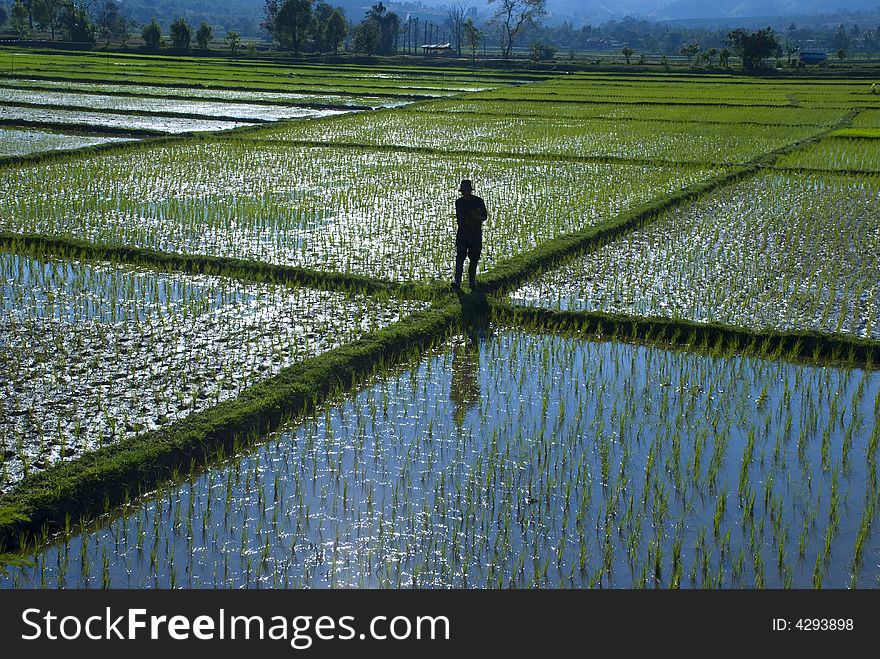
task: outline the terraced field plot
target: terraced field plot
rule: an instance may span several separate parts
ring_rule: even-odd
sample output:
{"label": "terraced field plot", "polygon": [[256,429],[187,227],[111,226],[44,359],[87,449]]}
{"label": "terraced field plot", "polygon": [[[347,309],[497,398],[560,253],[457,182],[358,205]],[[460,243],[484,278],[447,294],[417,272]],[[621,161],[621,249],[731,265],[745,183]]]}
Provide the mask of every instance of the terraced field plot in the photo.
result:
{"label": "terraced field plot", "polygon": [[299,288],[250,284],[226,278],[151,271],[113,265],[39,259],[0,252],[0,458],[0,490],[6,490],[26,476],[57,461],[170,423],[241,393],[245,388],[306,357],[320,354],[397,320],[422,305]]}
{"label": "terraced field plot", "polygon": [[339,110],[326,110],[294,106],[290,107],[223,102],[196,101],[116,96],[98,94],[68,93],[53,91],[19,90],[0,87],[0,102],[11,104],[25,104],[33,106],[51,106],[57,109],[70,109],[120,111],[148,114],[168,113],[240,120],[276,121],[283,119],[308,119],[341,114]]}
{"label": "terraced field plot", "polygon": [[[204,87],[298,91],[303,90],[370,94],[378,92],[412,94],[428,97],[440,97],[464,92],[481,91],[520,81],[516,74],[478,75],[460,70],[456,73],[443,69],[424,69],[413,71],[334,66],[290,66],[282,64],[249,64],[230,67],[228,60],[116,55],[109,57],[99,54],[63,56],[28,53],[15,55],[15,76],[22,78],[42,78],[88,82],[167,84],[172,85],[192,85],[194,80]],[[10,71],[12,53],[0,53],[0,67],[5,57]]]}
{"label": "terraced field plot", "polygon": [[108,143],[127,141],[126,138],[77,134],[69,134],[36,130],[0,127],[0,158],[10,156],[22,156],[31,154],[57,150],[76,149]]}
{"label": "terraced field plot", "polygon": [[540,117],[547,121],[562,119],[602,119],[696,123],[763,124],[779,125],[830,126],[843,118],[845,111],[837,109],[819,109],[795,107],[749,107],[737,108],[710,106],[696,108],[686,105],[671,106],[606,103],[577,103],[534,101],[499,101],[462,99],[458,100],[438,101],[417,105],[413,109],[417,111],[444,112],[454,113]]}
{"label": "terraced field plot", "polygon": [[[779,160],[778,166],[785,168],[801,168],[830,171],[839,170],[853,172],[880,172],[880,142],[870,139],[835,138],[829,137],[816,144],[788,155]],[[871,129],[863,128],[854,130],[866,131]]]}
{"label": "terraced field plot", "polygon": [[657,122],[626,122],[604,119],[575,120],[562,118],[552,121],[540,118],[480,115],[441,114],[426,112],[381,112],[357,115],[326,122],[269,127],[248,136],[255,139],[383,146],[528,156],[625,159],[666,162],[702,162],[716,164],[738,164],[815,134],[819,129],[808,126],[767,126],[758,131],[744,131],[737,125]]}
{"label": "terraced field plot", "polygon": [[146,131],[157,133],[174,134],[207,131],[229,130],[254,124],[246,121],[228,121],[209,119],[177,118],[154,116],[144,116],[96,112],[81,110],[46,109],[12,106],[0,106],[0,121],[15,123],[43,123],[55,125],[85,126],[114,129],[122,131]]}
{"label": "terraced field plot", "polygon": [[880,374],[850,369],[815,368],[749,358],[702,357],[650,348],[503,332],[473,346],[460,342],[325,408],[245,456],[157,494],[86,536],[69,536],[39,555],[34,566],[0,580],[4,586],[223,587],[377,586],[382,587],[784,587],[870,587],[878,581],[877,540],[867,533],[878,500],[872,455],[880,436],[873,411],[880,402]]}
{"label": "terraced field plot", "polygon": [[248,91],[229,89],[208,89],[197,87],[179,87],[156,85],[81,83],[66,81],[23,80],[5,81],[0,80],[0,88],[17,91],[30,90],[47,90],[66,93],[75,92],[119,95],[148,98],[191,99],[202,101],[218,101],[249,104],[260,103],[283,105],[327,105],[375,107],[391,106],[408,102],[408,96],[368,96],[337,94],[316,94],[275,92],[254,90]]}
{"label": "terraced field plot", "polygon": [[677,191],[721,173],[717,168],[667,167],[589,163],[563,163],[345,149],[316,148],[233,140],[179,145],[96,156],[73,163],[48,163],[6,171],[0,186],[0,228],[13,232],[39,233],[176,252],[228,256],[399,280],[451,279],[455,189],[462,178],[477,179],[491,210],[483,262],[487,268],[553,237],[590,226],[649,201],[653,197]]}
{"label": "terraced field plot", "polygon": [[600,311],[726,323],[753,329],[816,330],[880,339],[880,178],[780,173],[770,173],[719,191],[684,208],[669,213],[656,221],[524,286],[512,294],[514,300],[558,309]]}
{"label": "terraced field plot", "polygon": [[759,82],[749,78],[731,78],[714,80],[710,77],[667,77],[617,78],[605,76],[574,75],[529,86],[523,89],[504,87],[476,94],[473,98],[488,99],[539,100],[562,100],[605,103],[674,105],[678,104],[723,105],[735,107],[756,106],[780,107],[787,106],[842,108],[857,106],[875,106],[880,103],[880,98],[870,92],[870,83],[858,82]]}

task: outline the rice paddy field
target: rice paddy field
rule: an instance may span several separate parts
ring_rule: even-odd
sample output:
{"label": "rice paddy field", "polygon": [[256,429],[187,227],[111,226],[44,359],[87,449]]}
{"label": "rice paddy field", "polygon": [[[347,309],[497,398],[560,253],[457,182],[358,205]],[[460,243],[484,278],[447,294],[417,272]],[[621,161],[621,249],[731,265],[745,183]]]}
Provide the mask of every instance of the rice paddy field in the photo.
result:
{"label": "rice paddy field", "polygon": [[880,180],[875,176],[848,176],[774,172],[731,186],[669,213],[656,221],[528,283],[511,294],[515,300],[556,309],[598,311],[645,316],[661,316],[742,326],[757,330],[814,330],[880,339]]}
{"label": "rice paddy field", "polygon": [[[15,53],[0,48],[0,510],[0,553],[17,551],[28,560],[0,567],[2,588],[880,588],[877,465],[880,407],[880,181],[875,159],[878,103],[863,80],[474,70],[454,67],[308,64],[134,55]],[[457,187],[470,178],[489,209],[476,289],[452,290]]]}
{"label": "rice paddy field", "polygon": [[419,307],[421,303],[384,301],[310,289],[245,283],[227,278],[141,270],[109,264],[31,258],[0,252],[2,299],[0,313],[4,350],[0,356],[0,389],[4,403],[0,409],[0,489],[8,489],[31,472],[80,453],[166,424],[235,396],[249,386],[308,356],[317,355],[394,322]]}
{"label": "rice paddy field", "polygon": [[98,145],[126,141],[126,138],[92,135],[63,133],[15,128],[0,128],[0,158],[10,156],[20,156],[56,150],[77,149]]}
{"label": "rice paddy field", "polygon": [[403,281],[452,278],[449,201],[458,180],[470,176],[480,180],[488,202],[496,209],[488,229],[493,237],[484,254],[487,267],[552,238],[595,225],[605,217],[707,180],[719,171],[718,167],[652,167],[636,164],[564,163],[450,155],[442,157],[407,152],[379,153],[364,149],[320,148],[242,140],[190,144],[98,155],[72,163],[45,164],[9,172],[0,184],[0,229],[16,232],[85,237],[96,242],[176,252],[250,259]]}

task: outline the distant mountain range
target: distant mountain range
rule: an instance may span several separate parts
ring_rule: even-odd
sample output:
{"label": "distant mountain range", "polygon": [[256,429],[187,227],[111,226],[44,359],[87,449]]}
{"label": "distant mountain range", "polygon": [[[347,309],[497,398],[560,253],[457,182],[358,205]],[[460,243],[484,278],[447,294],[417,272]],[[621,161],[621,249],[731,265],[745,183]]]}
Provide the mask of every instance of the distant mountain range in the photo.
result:
{"label": "distant mountain range", "polygon": [[[590,23],[596,25],[630,16],[658,21],[711,21],[717,26],[721,24],[743,26],[761,24],[757,19],[776,18],[777,25],[783,17],[801,17],[820,14],[828,15],[844,11],[871,11],[880,16],[880,0],[685,0],[547,0],[547,23],[557,24],[564,20],[572,20],[575,25]],[[235,29],[246,35],[260,34],[259,24],[263,18],[264,0],[119,0],[126,14],[143,25],[155,17],[166,28],[175,17],[182,16],[194,24],[204,20],[224,30]],[[445,18],[444,6],[459,3],[476,7],[480,17],[485,20],[495,7],[486,0],[383,0],[386,7],[396,12],[403,18],[412,14],[441,25]],[[327,0],[331,5],[343,7],[349,20],[360,21],[368,9],[380,0]],[[4,0],[8,7],[10,0]]]}
{"label": "distant mountain range", "polygon": [[[841,11],[880,10],[880,0],[659,0],[547,0],[548,13],[554,18],[560,18],[564,15],[577,16],[595,23],[632,16],[659,21],[681,19],[730,18],[784,16],[803,16],[817,14],[828,14]],[[477,7],[481,15],[487,15],[494,8],[485,0],[383,0],[386,6],[395,8],[399,5],[418,6],[436,8],[460,2]],[[328,0],[331,4],[343,6],[351,17],[361,15],[378,0]]]}
{"label": "distant mountain range", "polygon": [[658,21],[697,18],[731,18],[787,16],[803,16],[817,14],[828,14],[841,11],[880,10],[880,0],[714,0],[710,2],[706,0],[548,0],[547,5],[549,11],[556,15],[569,14],[596,22],[622,18],[629,15]]}

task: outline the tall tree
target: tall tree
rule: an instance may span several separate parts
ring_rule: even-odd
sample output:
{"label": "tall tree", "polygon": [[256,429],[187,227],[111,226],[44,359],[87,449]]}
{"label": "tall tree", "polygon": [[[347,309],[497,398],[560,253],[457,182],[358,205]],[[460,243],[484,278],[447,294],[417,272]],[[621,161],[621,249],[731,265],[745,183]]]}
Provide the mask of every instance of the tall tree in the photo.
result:
{"label": "tall tree", "polygon": [[728,33],[727,39],[733,50],[742,60],[744,68],[751,70],[758,68],[764,60],[774,54],[779,47],[779,42],[771,27],[754,32],[748,32],[742,29],[737,29]]}
{"label": "tall tree", "polygon": [[264,0],[264,12],[265,16],[264,20],[259,26],[264,29],[274,38],[275,22],[279,8],[279,4],[278,0]]}
{"label": "tall tree", "polygon": [[695,56],[699,53],[700,49],[699,43],[692,42],[687,45],[680,50],[681,54],[687,57],[689,66],[691,65]]}
{"label": "tall tree", "polygon": [[170,24],[170,34],[172,41],[172,47],[176,50],[184,51],[189,50],[192,36],[192,29],[189,23],[183,17],[179,17]]}
{"label": "tall tree", "polygon": [[376,47],[376,53],[388,55],[393,53],[396,49],[397,38],[400,26],[400,18],[395,12],[388,12],[383,3],[380,2],[369,9],[364,20],[374,20],[379,30],[379,41]]}
{"label": "tall tree", "polygon": [[202,22],[196,32],[196,40],[198,45],[201,50],[207,50],[209,44],[213,36],[213,30],[211,25],[206,22]]}
{"label": "tall tree", "polygon": [[131,31],[137,27],[136,21],[128,19],[124,16],[121,16],[118,24],[118,37],[122,46],[125,47],[132,35]]}
{"label": "tall tree", "polygon": [[109,46],[112,37],[117,35],[120,27],[119,21],[120,17],[119,6],[115,0],[103,0],[98,7],[96,17],[96,22],[98,33],[101,37],[106,38],[106,44]]}
{"label": "tall tree", "polygon": [[490,22],[500,26],[501,30],[503,55],[505,59],[509,59],[516,36],[528,25],[533,23],[538,19],[546,15],[546,0],[489,0],[490,4],[497,5]]}
{"label": "tall tree", "polygon": [[348,32],[348,25],[343,12],[340,8],[336,8],[327,20],[324,30],[325,41],[334,48],[334,55],[337,55],[339,46],[345,38]]}
{"label": "tall tree", "polygon": [[452,44],[459,56],[462,56],[462,46],[464,38],[464,28],[465,18],[468,12],[466,5],[461,2],[457,2],[453,4],[445,7],[446,15],[446,24],[450,31]]}
{"label": "tall tree", "polygon": [[29,31],[29,12],[26,6],[19,0],[15,0],[11,12],[11,18],[10,22],[11,26],[19,38],[23,38]]}
{"label": "tall tree", "polygon": [[143,26],[141,33],[142,38],[148,51],[154,52],[159,49],[161,38],[161,27],[155,18],[153,18],[150,23]]}
{"label": "tall tree", "polygon": [[67,41],[94,44],[96,40],[96,26],[92,21],[88,11],[88,4],[85,2],[66,2],[63,8],[60,21],[62,32],[64,37]]}
{"label": "tall tree", "polygon": [[297,56],[311,27],[313,19],[312,10],[312,0],[284,0],[277,13],[274,24],[274,37],[282,48],[286,50],[292,50]]}
{"label": "tall tree", "polygon": [[64,0],[33,0],[31,4],[31,12],[35,26],[41,29],[50,31],[51,39],[54,40],[56,32],[61,27],[61,18],[65,4]]}
{"label": "tall tree", "polygon": [[474,66],[476,66],[476,53],[483,38],[483,34],[475,25],[472,18],[468,17],[463,26],[464,41],[470,49]]}
{"label": "tall tree", "polygon": [[236,31],[228,31],[227,34],[226,39],[231,51],[232,55],[235,56],[237,52],[240,42],[240,34]]}
{"label": "tall tree", "polygon": [[354,33],[353,46],[355,51],[365,53],[369,55],[376,53],[381,40],[381,29],[377,21],[372,18],[367,18],[357,25]]}

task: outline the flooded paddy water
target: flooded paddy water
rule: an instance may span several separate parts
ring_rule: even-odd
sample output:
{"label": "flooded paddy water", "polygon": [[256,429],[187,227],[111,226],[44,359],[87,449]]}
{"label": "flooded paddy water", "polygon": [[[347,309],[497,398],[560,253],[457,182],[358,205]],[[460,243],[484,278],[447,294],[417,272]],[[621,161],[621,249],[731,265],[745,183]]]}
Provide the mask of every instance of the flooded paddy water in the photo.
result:
{"label": "flooded paddy water", "polygon": [[335,401],[248,452],[177,485],[168,485],[81,533],[73,531],[42,549],[28,568],[13,569],[0,582],[5,587],[436,587],[812,587],[878,586],[880,541],[870,525],[878,502],[876,462],[880,373],[856,369],[819,367],[754,358],[714,356],[489,328],[468,338],[455,339],[415,363]]}
{"label": "flooded paddy water", "polygon": [[50,151],[72,149],[76,149],[109,143],[130,141],[126,138],[79,134],[73,134],[36,130],[4,127],[0,129],[0,157],[13,156],[22,156]]}
{"label": "flooded paddy water", "polygon": [[0,182],[0,228],[11,231],[86,238],[93,241],[181,253],[227,256],[405,281],[452,277],[455,189],[459,180],[470,177],[478,181],[490,212],[481,267],[490,268],[498,262],[568,232],[582,230],[650,200],[705,181],[725,171],[715,167],[666,167],[641,165],[514,160],[496,157],[476,157],[257,143],[232,138],[227,141],[176,145],[86,158],[74,163],[50,163],[8,171]]}
{"label": "flooded paddy water", "polygon": [[567,310],[597,311],[726,323],[754,330],[811,330],[880,339],[880,181],[877,177],[770,172],[718,191],[687,206],[669,212],[656,221],[524,285],[512,294],[512,300],[530,305]]}
{"label": "flooded paddy water", "polygon": [[41,259],[0,252],[0,459],[0,491],[59,460],[165,425],[240,394],[244,389],[305,358],[318,355],[401,319],[424,304],[273,285],[248,283],[229,278],[156,271],[104,263],[87,264],[57,259]]}

